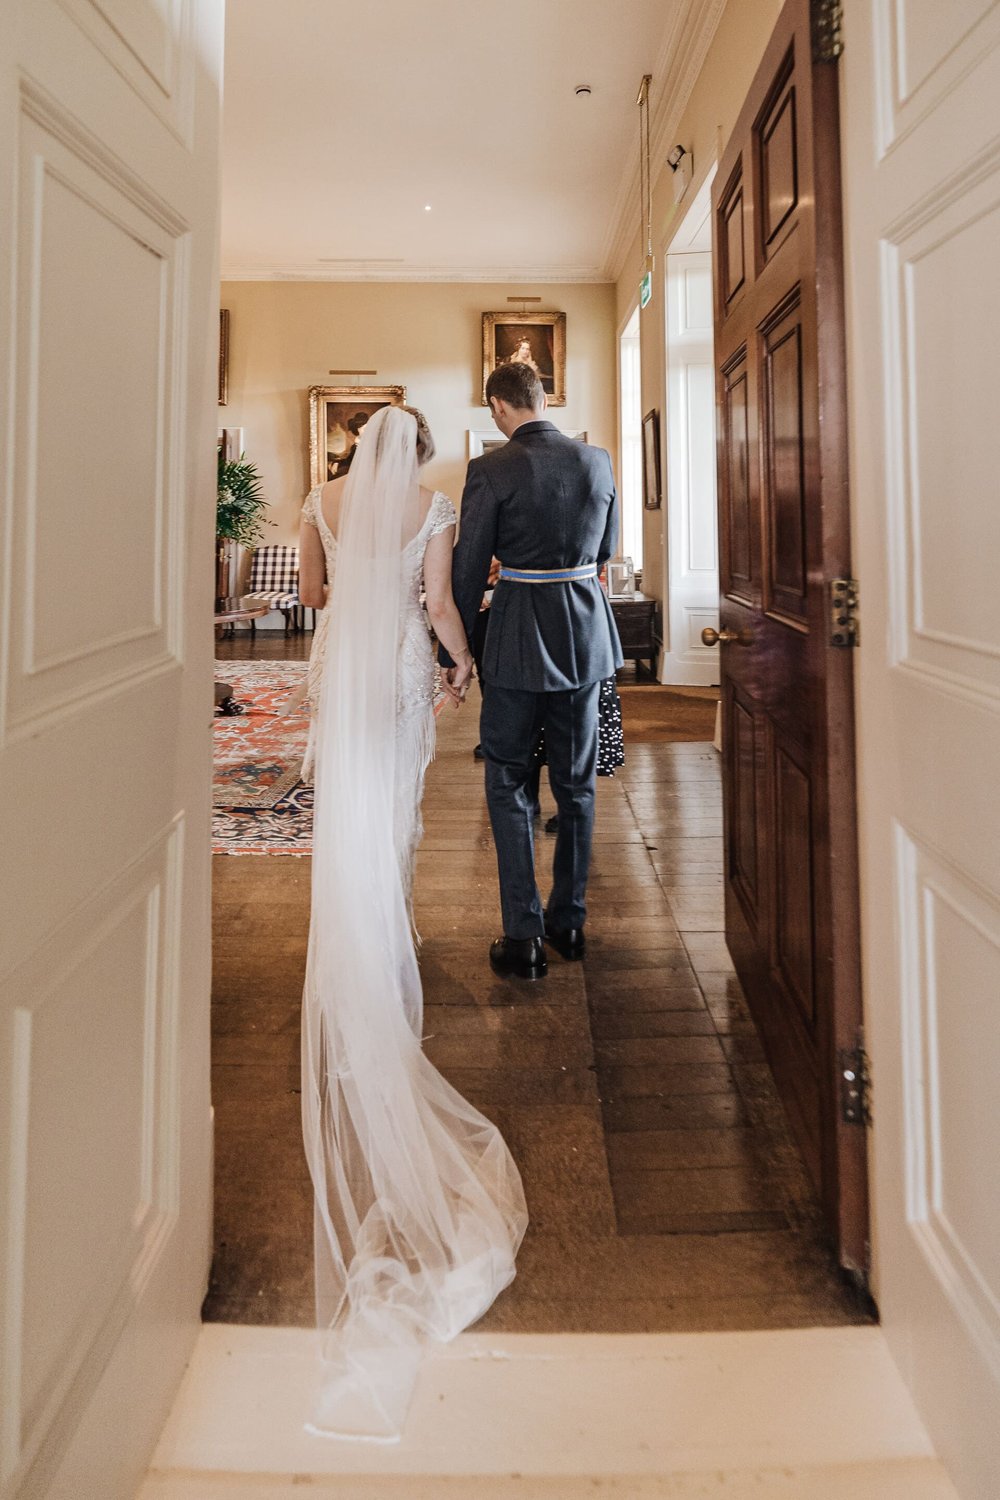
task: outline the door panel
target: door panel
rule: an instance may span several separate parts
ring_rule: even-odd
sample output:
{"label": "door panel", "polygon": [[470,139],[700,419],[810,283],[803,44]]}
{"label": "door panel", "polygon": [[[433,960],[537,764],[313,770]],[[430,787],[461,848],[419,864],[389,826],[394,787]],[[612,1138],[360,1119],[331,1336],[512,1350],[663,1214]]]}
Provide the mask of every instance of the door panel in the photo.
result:
{"label": "door panel", "polygon": [[783,230],[798,207],[798,152],[794,74],[794,58],[790,53],[772,89],[772,98],[762,112],[758,129],[761,189],[762,229],[761,254],[767,260],[777,247]]}
{"label": "door panel", "polygon": [[809,774],[786,744],[776,743],[774,768],[775,794],[775,816],[773,833],[775,854],[774,964],[811,1035],[815,1035],[812,862],[813,836]]}
{"label": "door panel", "polygon": [[721,506],[721,573],[723,590],[751,604],[760,596],[760,576],[759,521],[753,482],[755,467],[751,450],[749,378],[745,348],[740,348],[723,369],[722,426],[725,461],[720,484]]}
{"label": "door panel", "polygon": [[5,435],[0,494],[0,911],[0,1389],[0,1495],[3,1500],[131,1500],[195,1337],[207,1272],[211,1202],[211,1131],[208,1086],[208,837],[211,712],[211,577],[217,304],[217,180],[222,0],[0,0],[0,195],[9,232],[0,236],[0,417]]}
{"label": "door panel", "polygon": [[807,602],[805,546],[808,496],[806,489],[803,442],[804,380],[800,297],[797,285],[761,325],[763,470],[765,490],[765,522],[768,541],[764,599],[767,611],[807,624]]}
{"label": "door panel", "polygon": [[758,788],[762,759],[758,743],[758,728],[752,708],[746,706],[735,691],[731,695],[727,716],[732,740],[730,759],[732,768],[732,819],[729,855],[730,878],[742,902],[748,920],[756,929],[758,918]]}
{"label": "door panel", "polygon": [[738,161],[715,212],[720,228],[715,259],[724,302],[728,309],[746,282],[746,241],[742,168],[742,161]]}
{"label": "door panel", "polygon": [[944,8],[922,0],[855,0],[845,56],[845,180],[851,273],[852,463],[853,522],[865,603],[859,681],[863,926],[868,1031],[876,1090],[872,1156],[877,1211],[876,1285],[887,1338],[961,1495],[993,1500],[1000,1464],[996,1414],[1000,1407],[1000,1150],[996,1095],[1000,1041],[1000,813],[996,786],[1000,751],[1000,633],[994,601],[1000,537],[996,491],[995,365],[1000,332],[1000,308],[994,291],[1000,254],[1000,173],[996,102],[1000,94],[1000,4],[969,0]]}
{"label": "door panel", "polygon": [[719,408],[720,517],[723,537],[721,669],[729,728],[725,737],[726,935],[792,1124],[820,1192],[830,1233],[844,1267],[863,1280],[868,1266],[865,1132],[862,1125],[846,1126],[839,1113],[839,1050],[859,1044],[860,1020],[851,666],[829,641],[828,582],[850,573],[845,473],[846,446],[836,64],[812,60],[809,0],[787,0],[717,175],[715,203],[717,404]]}

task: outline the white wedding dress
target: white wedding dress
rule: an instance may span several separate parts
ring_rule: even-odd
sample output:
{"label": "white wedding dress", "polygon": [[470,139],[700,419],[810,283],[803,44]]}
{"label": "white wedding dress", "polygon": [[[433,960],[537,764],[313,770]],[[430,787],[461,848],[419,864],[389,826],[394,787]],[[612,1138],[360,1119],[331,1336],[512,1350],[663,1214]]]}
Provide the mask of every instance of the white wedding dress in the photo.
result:
{"label": "white wedding dress", "polygon": [[[458,523],[452,500],[440,492],[435,492],[425,519],[416,537],[404,548],[401,581],[401,634],[399,644],[397,696],[396,832],[398,849],[408,898],[412,887],[413,860],[423,832],[421,811],[424,777],[434,749],[435,666],[428,625],[421,603],[424,550],[432,537]],[[325,666],[331,603],[318,614],[307,671],[305,697],[310,713],[310,726],[301,775],[304,782],[314,778],[319,702]],[[324,516],[321,503],[323,485],[312,489],[303,505],[302,518],[317,528],[324,550],[327,578],[332,580],[336,571],[338,543]]]}
{"label": "white wedding dress", "polygon": [[415,419],[400,408],[386,407],[366,424],[346,485],[334,537],[314,490],[306,516],[321,532],[331,586],[316,657],[314,766],[316,787],[311,922],[303,1011],[302,1133],[314,1187],[317,1320],[322,1337],[322,1374],[309,1429],[334,1436],[392,1442],[400,1436],[425,1341],[449,1339],[478,1319],[512,1278],[527,1216],[520,1176],[500,1133],[443,1078],[421,1049],[423,998],[410,918],[410,895],[424,773],[433,750],[434,655],[419,600],[424,552],[430,538],[455,523],[454,508],[442,494],[426,508],[417,480]]}

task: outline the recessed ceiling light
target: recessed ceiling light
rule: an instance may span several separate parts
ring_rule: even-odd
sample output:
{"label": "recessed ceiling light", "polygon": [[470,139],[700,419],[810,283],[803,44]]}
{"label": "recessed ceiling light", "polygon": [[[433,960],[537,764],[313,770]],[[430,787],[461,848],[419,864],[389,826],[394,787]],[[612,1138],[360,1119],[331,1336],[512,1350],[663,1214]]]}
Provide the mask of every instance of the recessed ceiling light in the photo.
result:
{"label": "recessed ceiling light", "polygon": [[431,212],[433,207],[429,204],[425,204],[424,209],[425,212]]}
{"label": "recessed ceiling light", "polygon": [[590,85],[585,83],[576,86],[575,91],[576,96],[581,97],[586,97],[591,95],[592,89]]}

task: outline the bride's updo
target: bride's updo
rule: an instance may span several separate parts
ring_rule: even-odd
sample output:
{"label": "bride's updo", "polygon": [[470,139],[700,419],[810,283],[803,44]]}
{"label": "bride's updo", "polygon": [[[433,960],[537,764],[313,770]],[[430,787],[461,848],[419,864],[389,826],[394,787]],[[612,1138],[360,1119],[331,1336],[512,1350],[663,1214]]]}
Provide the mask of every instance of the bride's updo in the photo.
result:
{"label": "bride's updo", "polygon": [[434,456],[436,447],[426,419],[420,410],[411,406],[405,406],[401,408],[415,418],[417,425],[416,455],[419,464],[423,465],[429,462]]}

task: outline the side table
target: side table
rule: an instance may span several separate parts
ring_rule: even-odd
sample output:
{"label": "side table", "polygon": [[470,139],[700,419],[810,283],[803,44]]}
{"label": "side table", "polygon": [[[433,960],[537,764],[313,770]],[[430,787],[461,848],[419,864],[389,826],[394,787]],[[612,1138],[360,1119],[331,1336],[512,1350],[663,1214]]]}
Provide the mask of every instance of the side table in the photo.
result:
{"label": "side table", "polygon": [[655,680],[658,645],[658,601],[638,592],[630,596],[609,599],[621,642],[624,659],[636,661],[638,667],[641,662],[648,662],[649,675]]}
{"label": "side table", "polygon": [[[216,599],[214,621],[217,638],[221,637],[226,627],[241,621],[254,621],[268,613],[270,607],[267,603],[244,606],[244,600],[238,597]],[[233,715],[242,711],[233,698],[234,685],[216,680],[214,684],[215,700],[215,707],[225,715]]]}

